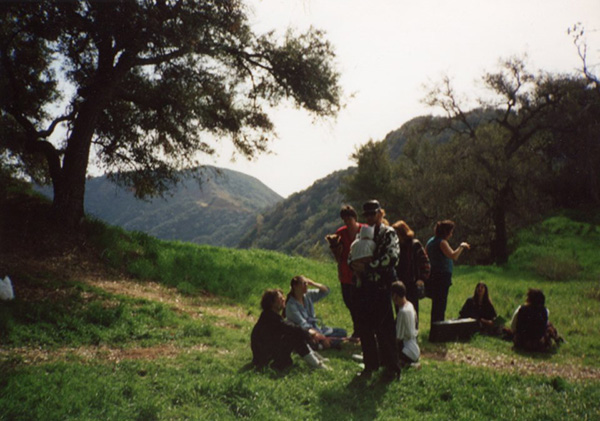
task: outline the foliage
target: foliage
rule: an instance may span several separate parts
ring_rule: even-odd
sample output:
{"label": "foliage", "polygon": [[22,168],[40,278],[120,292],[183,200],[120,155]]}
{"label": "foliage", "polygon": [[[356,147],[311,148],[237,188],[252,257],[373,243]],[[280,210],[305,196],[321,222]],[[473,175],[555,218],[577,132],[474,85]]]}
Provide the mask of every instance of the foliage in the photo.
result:
{"label": "foliage", "polygon": [[[326,259],[331,259],[331,255],[324,237],[328,234],[334,233],[343,223],[339,217],[340,207],[346,204],[343,195],[338,191],[344,177],[352,173],[353,169],[348,169],[335,172],[316,182],[306,190],[292,195],[275,206],[259,215],[253,225],[247,227],[247,233],[242,239],[239,246],[243,248],[257,248],[280,251],[289,254],[306,256],[311,255]],[[351,200],[350,203],[354,205],[361,202]]]}
{"label": "foliage", "polygon": [[8,154],[31,176],[39,180],[44,173],[51,178],[54,189],[54,202],[60,217],[71,224],[83,217],[84,186],[90,151],[96,155],[96,163],[117,181],[134,187],[136,196],[143,197],[163,193],[177,177],[175,169],[197,166],[198,153],[213,154],[218,147],[209,137],[230,138],[238,153],[250,158],[265,150],[274,128],[266,109],[286,100],[319,116],[334,116],[339,108],[341,93],[333,63],[334,52],[321,31],[313,29],[298,35],[289,30],[280,40],[273,32],[258,36],[251,31],[243,4],[237,0],[213,2],[179,0],[170,2],[159,1],[109,2],[100,1],[3,3],[1,7],[0,85],[4,94],[0,103],[0,152]]}
{"label": "foliage", "polygon": [[[589,88],[586,80],[576,76],[553,75],[542,72],[532,74],[521,59],[510,59],[503,62],[498,71],[485,74],[482,78],[490,96],[479,100],[480,108],[469,111],[464,109],[448,77],[430,90],[425,99],[426,104],[443,110],[447,117],[418,118],[408,123],[401,130],[389,134],[383,142],[368,142],[353,156],[359,167],[343,189],[354,197],[376,194],[387,205],[392,214],[406,220],[418,233],[430,228],[436,220],[453,219],[460,230],[460,237],[474,245],[470,258],[482,263],[506,263],[512,246],[511,240],[516,230],[536,220],[541,213],[559,204],[571,207],[597,203],[599,179],[596,168],[600,165],[598,112],[594,111],[600,103],[597,92]],[[399,156],[390,162],[388,150]]]}
{"label": "foliage", "polygon": [[511,256],[510,265],[523,270],[531,269],[541,277],[551,280],[569,281],[575,279],[595,280],[600,276],[600,269],[597,264],[596,259],[597,250],[600,245],[600,228],[595,224],[583,222],[576,222],[563,215],[559,215],[547,219],[519,233],[518,237],[519,247]]}

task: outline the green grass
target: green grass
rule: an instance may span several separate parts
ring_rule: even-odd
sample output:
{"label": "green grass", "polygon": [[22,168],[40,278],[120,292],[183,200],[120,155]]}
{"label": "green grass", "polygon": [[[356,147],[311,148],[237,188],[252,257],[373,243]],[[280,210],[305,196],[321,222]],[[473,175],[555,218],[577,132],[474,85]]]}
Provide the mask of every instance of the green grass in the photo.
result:
{"label": "green grass", "polygon": [[[450,291],[447,318],[454,318],[479,281],[487,282],[497,312],[508,321],[529,287],[540,287],[546,294],[551,320],[568,342],[550,354],[515,353],[509,343],[496,338],[477,335],[468,343],[432,344],[428,342],[430,299],[421,300],[420,342],[425,354],[484,355],[485,364],[474,365],[423,357],[421,370],[406,370],[401,381],[385,385],[376,378],[366,384],[356,380],[357,366],[350,357],[360,349],[349,344],[340,351],[326,351],[332,371],[310,371],[298,357],[288,372],[257,372],[250,368],[249,334],[259,311],[259,297],[265,288],[278,287],[287,292],[292,275],[304,274],[333,288],[330,296],[317,305],[317,312],[330,325],[351,329],[349,315],[342,302],[335,265],[261,250],[235,250],[156,240],[141,233],[130,233],[94,222],[88,226],[91,238],[107,265],[130,274],[141,283],[155,281],[177,289],[190,308],[199,310],[194,316],[176,309],[166,296],[164,302],[109,292],[79,280],[60,277],[60,268],[55,272],[21,270],[13,279],[18,293],[21,282],[38,292],[35,296],[21,297],[0,306],[0,420],[182,419],[351,419],[355,420],[392,419],[510,419],[529,420],[600,419],[600,380],[577,380],[566,377],[497,369],[498,359],[530,364],[545,363],[582,370],[600,368],[600,286],[598,280],[600,231],[597,226],[558,216],[521,233],[518,247],[506,267],[457,266]],[[559,258],[568,259],[577,270],[570,276],[547,276],[543,259],[553,262]],[[134,358],[127,351],[148,351],[148,357]],[[100,350],[96,356],[86,357],[79,349]],[[168,346],[178,351],[172,354],[155,351]],[[218,296],[210,302],[203,299],[207,291]],[[40,351],[49,358],[33,358]],[[109,358],[109,350],[122,357]]]}

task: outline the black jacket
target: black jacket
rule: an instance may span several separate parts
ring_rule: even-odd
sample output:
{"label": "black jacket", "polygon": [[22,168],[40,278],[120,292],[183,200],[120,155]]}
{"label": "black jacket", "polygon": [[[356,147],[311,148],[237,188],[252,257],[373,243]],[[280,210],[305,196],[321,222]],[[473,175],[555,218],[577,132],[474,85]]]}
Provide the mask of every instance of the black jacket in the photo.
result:
{"label": "black jacket", "polygon": [[281,345],[281,341],[310,341],[311,337],[308,331],[283,319],[282,316],[271,310],[267,310],[262,312],[258,320],[251,333],[251,347],[253,354],[253,364],[259,368],[266,366],[270,361],[274,359]]}

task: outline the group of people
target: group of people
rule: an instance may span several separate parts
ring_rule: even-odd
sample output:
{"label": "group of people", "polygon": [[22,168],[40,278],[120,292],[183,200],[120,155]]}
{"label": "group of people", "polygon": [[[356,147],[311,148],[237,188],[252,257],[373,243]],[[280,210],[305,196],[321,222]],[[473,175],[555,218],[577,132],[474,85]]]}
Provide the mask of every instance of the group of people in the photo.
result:
{"label": "group of people", "polygon": [[[343,301],[348,309],[352,320],[353,332],[349,337],[344,329],[326,327],[316,317],[314,303],[330,294],[329,288],[303,276],[296,276],[291,280],[290,291],[286,299],[280,289],[271,289],[264,292],[261,303],[263,311],[252,332],[251,343],[254,365],[260,368],[270,364],[278,370],[292,364],[290,353],[297,352],[312,368],[327,368],[326,361],[317,351],[338,346],[345,340],[360,342],[364,367],[358,376],[368,379],[383,366],[382,378],[388,380],[399,379],[402,368],[418,363],[420,352],[417,340],[419,300],[426,296],[432,299],[431,323],[444,321],[449,290],[452,283],[453,264],[470,245],[463,241],[455,250],[448,243],[454,232],[455,224],[448,220],[437,222],[433,234],[424,247],[404,220],[390,225],[385,218],[385,211],[376,199],[363,203],[362,215],[367,223],[358,223],[358,213],[349,205],[341,209],[340,216],[344,223],[334,234],[326,237],[337,263]],[[514,335],[515,345],[533,349],[536,336],[531,333],[534,324],[549,326],[543,295],[540,290],[530,290],[527,303],[516,310],[511,329],[505,328],[505,334]],[[468,299],[460,313],[460,317],[474,317],[483,329],[493,329],[496,316],[486,285],[481,282],[476,288],[474,296]],[[545,331],[544,338],[552,334]]]}
{"label": "group of people", "polygon": [[528,290],[525,303],[517,307],[513,314],[509,327],[503,326],[497,319],[497,314],[490,298],[487,285],[480,281],[476,286],[473,296],[468,298],[459,312],[459,318],[471,318],[477,320],[481,332],[493,335],[501,335],[508,340],[512,340],[516,349],[527,351],[543,352],[547,350],[554,344],[559,344],[565,340],[559,335],[557,330],[549,320],[549,311],[545,305],[545,296],[542,290],[534,288]]}

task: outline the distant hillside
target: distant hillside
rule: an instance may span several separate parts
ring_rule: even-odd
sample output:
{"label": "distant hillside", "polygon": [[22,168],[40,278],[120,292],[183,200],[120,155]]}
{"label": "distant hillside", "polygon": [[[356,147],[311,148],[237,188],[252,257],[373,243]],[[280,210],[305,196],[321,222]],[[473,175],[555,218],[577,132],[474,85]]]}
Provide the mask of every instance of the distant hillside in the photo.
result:
{"label": "distant hillside", "polygon": [[[350,168],[333,173],[326,177],[315,182],[312,186],[301,192],[295,194],[259,215],[255,221],[248,220],[247,234],[243,238],[239,246],[243,248],[261,248],[317,258],[330,255],[324,240],[325,234],[334,232],[342,223],[339,217],[340,206],[347,203],[339,191],[343,178],[348,176],[356,167]],[[383,141],[388,143],[391,157],[395,160],[399,157],[406,142],[410,131],[418,125],[425,121],[429,117],[417,117],[406,123],[401,127],[387,134]],[[360,213],[361,203],[352,203]]]}
{"label": "distant hillside", "polygon": [[353,168],[337,171],[318,181],[305,190],[294,194],[258,216],[239,245],[242,248],[257,248],[281,251],[290,254],[295,254],[319,258],[328,255],[328,249],[324,239],[325,234],[334,232],[342,223],[339,214],[340,207],[346,202],[338,190],[344,176],[349,175]]}
{"label": "distant hillside", "polygon": [[[254,217],[258,212],[267,208],[282,200],[280,196],[257,179],[239,172],[211,167],[205,167],[202,185],[191,177],[187,177],[163,198],[157,198],[147,201],[137,200],[131,191],[122,188],[109,181],[105,176],[89,179],[86,184],[85,208],[87,213],[111,224],[119,226],[125,229],[141,231],[161,239],[182,241],[228,247],[235,247],[243,235],[247,220]],[[47,188],[42,191],[49,196],[53,193]]]}

